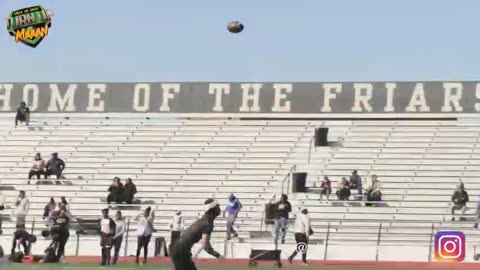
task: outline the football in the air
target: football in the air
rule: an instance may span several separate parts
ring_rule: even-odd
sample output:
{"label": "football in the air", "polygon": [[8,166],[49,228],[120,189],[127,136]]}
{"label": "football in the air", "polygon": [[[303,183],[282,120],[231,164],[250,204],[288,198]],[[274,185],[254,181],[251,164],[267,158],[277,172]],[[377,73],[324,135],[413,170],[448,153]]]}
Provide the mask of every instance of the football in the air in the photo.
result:
{"label": "football in the air", "polygon": [[244,25],[238,21],[233,21],[235,22],[230,22],[227,26],[227,30],[232,33],[239,33],[243,31],[244,29]]}

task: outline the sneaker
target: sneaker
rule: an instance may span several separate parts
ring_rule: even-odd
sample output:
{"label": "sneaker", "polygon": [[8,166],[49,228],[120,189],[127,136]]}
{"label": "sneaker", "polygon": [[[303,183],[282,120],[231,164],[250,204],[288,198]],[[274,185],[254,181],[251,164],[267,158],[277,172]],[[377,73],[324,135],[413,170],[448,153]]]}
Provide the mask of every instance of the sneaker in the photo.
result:
{"label": "sneaker", "polygon": [[308,266],[308,263],[305,263],[304,261],[303,266]]}
{"label": "sneaker", "polygon": [[281,244],[285,244],[285,239],[282,239]]}
{"label": "sneaker", "polygon": [[291,257],[290,258],[289,256],[288,261],[290,264],[293,262],[293,258]]}

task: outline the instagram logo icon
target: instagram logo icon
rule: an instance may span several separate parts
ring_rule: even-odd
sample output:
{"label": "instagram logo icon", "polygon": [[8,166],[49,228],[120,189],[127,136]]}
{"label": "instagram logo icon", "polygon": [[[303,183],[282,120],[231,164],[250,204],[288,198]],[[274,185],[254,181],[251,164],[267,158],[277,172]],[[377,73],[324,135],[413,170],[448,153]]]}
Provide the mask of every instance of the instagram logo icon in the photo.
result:
{"label": "instagram logo icon", "polygon": [[435,260],[441,262],[462,262],[465,257],[465,236],[462,232],[458,231],[439,231],[435,236],[435,241],[434,245],[435,251]]}

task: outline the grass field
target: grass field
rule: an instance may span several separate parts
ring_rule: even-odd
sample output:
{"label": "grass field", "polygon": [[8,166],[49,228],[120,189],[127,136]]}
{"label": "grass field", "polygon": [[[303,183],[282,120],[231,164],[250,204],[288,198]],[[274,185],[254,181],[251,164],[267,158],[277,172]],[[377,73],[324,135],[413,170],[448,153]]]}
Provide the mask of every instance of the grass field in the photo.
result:
{"label": "grass field", "polygon": [[[75,269],[84,270],[93,270],[116,269],[121,269],[158,270],[169,270],[174,269],[169,265],[159,265],[155,264],[147,265],[121,264],[114,266],[106,267],[102,267],[96,264],[88,264],[84,263],[80,264],[71,264],[67,263],[65,264],[6,264],[2,265],[2,269],[15,270],[77,270]],[[249,269],[262,270],[279,269],[274,267],[260,266],[255,268],[251,268],[238,266],[210,266],[202,265],[198,266],[198,270],[222,270],[226,269],[231,270],[245,270]],[[327,267],[312,267],[296,266],[294,267],[286,265],[281,269],[308,269],[337,270],[367,270],[373,268],[344,268],[334,267],[333,268]],[[432,269],[440,269],[438,268],[405,268],[405,270],[413,270],[420,269],[425,270]],[[378,270],[391,270],[391,268],[374,268]],[[453,267],[450,269],[463,269],[460,267]],[[400,270],[400,268],[394,268]]]}
{"label": "grass field", "polygon": [[[147,265],[141,266],[129,264],[120,264],[115,266],[103,267],[93,264],[36,264],[32,265],[24,264],[5,264],[1,269],[14,270],[103,270],[108,268],[113,269],[120,269],[125,270],[129,269],[150,270],[172,270],[171,265]],[[198,266],[198,270],[221,270],[225,269],[232,270],[244,270],[251,269],[262,270],[279,269],[272,267],[260,266],[256,268],[252,268],[235,266]],[[331,268],[325,267],[313,268],[315,267],[291,266],[286,265],[281,269],[308,269],[337,270],[362,270],[373,269],[371,268],[337,268],[339,267]],[[378,270],[392,270],[389,268],[374,268]],[[415,270],[417,269],[408,268],[408,270]],[[428,270],[430,269],[421,268],[423,270]],[[433,270],[436,268],[430,268]],[[456,267],[451,269],[457,269]]]}

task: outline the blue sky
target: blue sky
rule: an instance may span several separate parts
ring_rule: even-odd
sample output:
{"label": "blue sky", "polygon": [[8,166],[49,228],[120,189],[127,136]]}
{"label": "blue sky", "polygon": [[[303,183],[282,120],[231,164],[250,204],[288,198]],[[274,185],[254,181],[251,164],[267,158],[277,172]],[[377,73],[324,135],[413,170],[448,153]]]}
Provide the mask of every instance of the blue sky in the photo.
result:
{"label": "blue sky", "polygon": [[[480,78],[480,17],[480,1],[476,0],[294,0],[249,0],[237,1],[215,0],[80,0],[0,0],[0,12],[6,19],[10,11],[34,5],[41,4],[55,13],[48,37],[35,49],[16,43],[3,26],[0,31],[1,58],[0,82],[39,82],[58,81],[99,82],[122,81],[333,81],[476,80]],[[239,35],[230,34],[225,30],[226,22],[239,19],[246,25],[245,31]]]}

